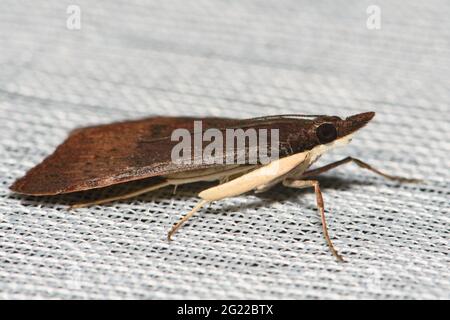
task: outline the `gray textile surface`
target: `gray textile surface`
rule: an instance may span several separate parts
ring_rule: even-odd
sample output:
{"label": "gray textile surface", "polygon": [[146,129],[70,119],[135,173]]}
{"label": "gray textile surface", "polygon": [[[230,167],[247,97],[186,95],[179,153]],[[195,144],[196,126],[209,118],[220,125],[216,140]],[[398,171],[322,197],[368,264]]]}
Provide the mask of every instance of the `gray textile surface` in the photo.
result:
{"label": "gray textile surface", "polygon": [[[450,54],[450,1],[375,1],[381,8],[381,30],[369,30],[366,26],[368,1],[209,1],[148,1],[140,0],[106,1],[75,1],[81,8],[81,30],[66,29],[66,10],[71,1],[31,1],[2,0],[0,24],[0,298],[147,298],[152,299],[245,298],[394,298],[450,298],[449,252]],[[348,262],[340,265],[331,255],[324,241],[313,192],[278,187],[260,196],[249,194],[211,204],[182,228],[170,245],[166,240],[167,229],[197,202],[196,193],[211,184],[204,183],[180,187],[174,197],[170,188],[122,202],[68,212],[64,199],[34,199],[11,194],[7,186],[50,153],[75,127],[154,115],[208,115],[240,117],[285,113],[321,113],[345,116],[367,110],[377,111],[377,118],[346,147],[321,158],[319,165],[350,155],[359,157],[379,168],[400,175],[427,179],[426,183],[398,185],[349,164],[321,177],[331,237]]]}

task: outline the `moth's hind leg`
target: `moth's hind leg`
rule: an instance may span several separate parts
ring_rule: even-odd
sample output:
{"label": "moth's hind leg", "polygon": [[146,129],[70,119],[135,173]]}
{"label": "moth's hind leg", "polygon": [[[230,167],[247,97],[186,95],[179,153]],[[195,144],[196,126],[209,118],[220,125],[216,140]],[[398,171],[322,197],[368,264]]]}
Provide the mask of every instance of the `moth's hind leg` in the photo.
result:
{"label": "moth's hind leg", "polygon": [[96,205],[108,203],[120,200],[123,200],[133,198],[138,196],[170,185],[167,181],[163,181],[163,182],[141,189],[125,194],[117,196],[101,199],[95,201],[79,203],[71,205],[70,208],[71,209],[86,207]]}
{"label": "moth's hind leg", "polygon": [[311,187],[313,187],[315,191],[316,197],[317,206],[318,206],[321,218],[324,236],[332,254],[337,258],[337,260],[342,262],[344,261],[341,255],[337,251],[334,246],[329,236],[328,231],[325,214],[323,197],[320,188],[319,182],[315,180],[296,180],[286,179],[282,181],[284,186],[296,188],[301,189]]}
{"label": "moth's hind leg", "polygon": [[296,178],[304,178],[318,175],[345,164],[350,162],[354,162],[356,164],[361,168],[363,168],[383,177],[392,180],[407,183],[414,183],[421,182],[421,180],[401,177],[387,174],[358,159],[351,157],[347,157],[343,159],[329,164],[319,168],[307,171],[303,173]]}

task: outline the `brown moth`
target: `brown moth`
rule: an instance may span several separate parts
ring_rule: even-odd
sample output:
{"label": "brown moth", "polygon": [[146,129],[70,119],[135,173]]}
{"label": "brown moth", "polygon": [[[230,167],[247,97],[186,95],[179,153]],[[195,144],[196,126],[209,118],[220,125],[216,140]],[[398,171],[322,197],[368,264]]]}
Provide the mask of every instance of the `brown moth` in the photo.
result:
{"label": "brown moth", "polygon": [[[202,181],[221,181],[219,185],[205,190],[199,193],[201,200],[192,210],[174,225],[168,234],[169,241],[176,230],[197,211],[207,203],[242,194],[249,191],[262,192],[279,183],[292,188],[314,188],[321,218],[324,236],[332,253],[340,261],[344,261],[334,248],[328,233],[322,195],[318,181],[311,178],[345,163],[352,162],[386,178],[403,182],[413,182],[417,180],[388,175],[355,158],[349,157],[313,170],[307,170],[323,153],[335,147],[345,145],[350,141],[354,133],[368,123],[375,116],[374,111],[351,116],[345,119],[334,116],[325,116],[281,115],[247,119],[171,117],[155,117],[134,121],[129,121],[90,127],[74,130],[65,142],[58,147],[55,152],[17,181],[10,187],[12,191],[23,194],[37,196],[55,195],[107,187],[113,185],[146,178],[158,177],[158,181],[146,188],[127,194],[93,202],[76,204],[71,207],[76,208],[126,199],[171,185],[175,186]],[[256,129],[266,129],[277,128],[279,132],[279,158],[267,164],[210,164],[192,161],[191,163],[175,163],[171,157],[171,151],[178,142],[171,139],[171,133],[176,129],[183,128],[193,132],[195,119],[203,122],[203,129],[216,128],[224,132],[227,128]],[[246,145],[244,151],[247,155],[251,147]]]}

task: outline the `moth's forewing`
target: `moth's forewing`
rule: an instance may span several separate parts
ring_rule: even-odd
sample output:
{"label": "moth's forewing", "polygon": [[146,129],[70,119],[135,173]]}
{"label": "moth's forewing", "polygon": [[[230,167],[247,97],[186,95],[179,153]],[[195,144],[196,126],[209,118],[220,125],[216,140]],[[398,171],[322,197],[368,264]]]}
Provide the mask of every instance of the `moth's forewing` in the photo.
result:
{"label": "moth's forewing", "polygon": [[[194,120],[202,120],[203,130],[214,128],[220,129],[225,137],[225,128],[232,128],[279,129],[280,157],[297,152],[309,147],[307,139],[302,139],[302,130],[305,119],[297,119],[278,117],[245,120],[221,118],[154,117],[142,120],[123,122],[78,129],[73,132],[64,143],[59,146],[55,152],[38,165],[30,170],[24,177],[16,181],[11,188],[14,192],[33,195],[52,195],[86,190],[104,187],[125,182],[184,171],[193,170],[216,166],[205,164],[178,164],[171,161],[171,150],[179,141],[171,141],[171,134],[176,129],[185,128],[192,132],[194,127]],[[236,149],[233,154],[238,154]]]}

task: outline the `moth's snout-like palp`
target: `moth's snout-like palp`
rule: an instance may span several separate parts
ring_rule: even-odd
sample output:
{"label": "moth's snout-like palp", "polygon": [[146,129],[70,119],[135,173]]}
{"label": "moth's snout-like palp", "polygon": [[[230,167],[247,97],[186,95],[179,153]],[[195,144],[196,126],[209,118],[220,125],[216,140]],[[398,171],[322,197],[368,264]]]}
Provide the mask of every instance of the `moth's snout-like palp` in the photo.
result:
{"label": "moth's snout-like palp", "polygon": [[339,121],[337,126],[338,128],[338,135],[339,137],[343,137],[353,133],[357,131],[366,125],[375,116],[375,112],[366,112],[347,117],[346,119]]}
{"label": "moth's snout-like palp", "polygon": [[351,116],[346,119],[349,120],[363,123],[367,123],[375,116],[375,112],[364,112],[366,113],[362,113]]}
{"label": "moth's snout-like palp", "polygon": [[349,117],[344,120],[348,125],[351,132],[348,133],[352,133],[358,130],[363,127],[369,122],[370,122],[375,115],[375,112],[364,112],[366,113],[362,113],[354,115]]}

